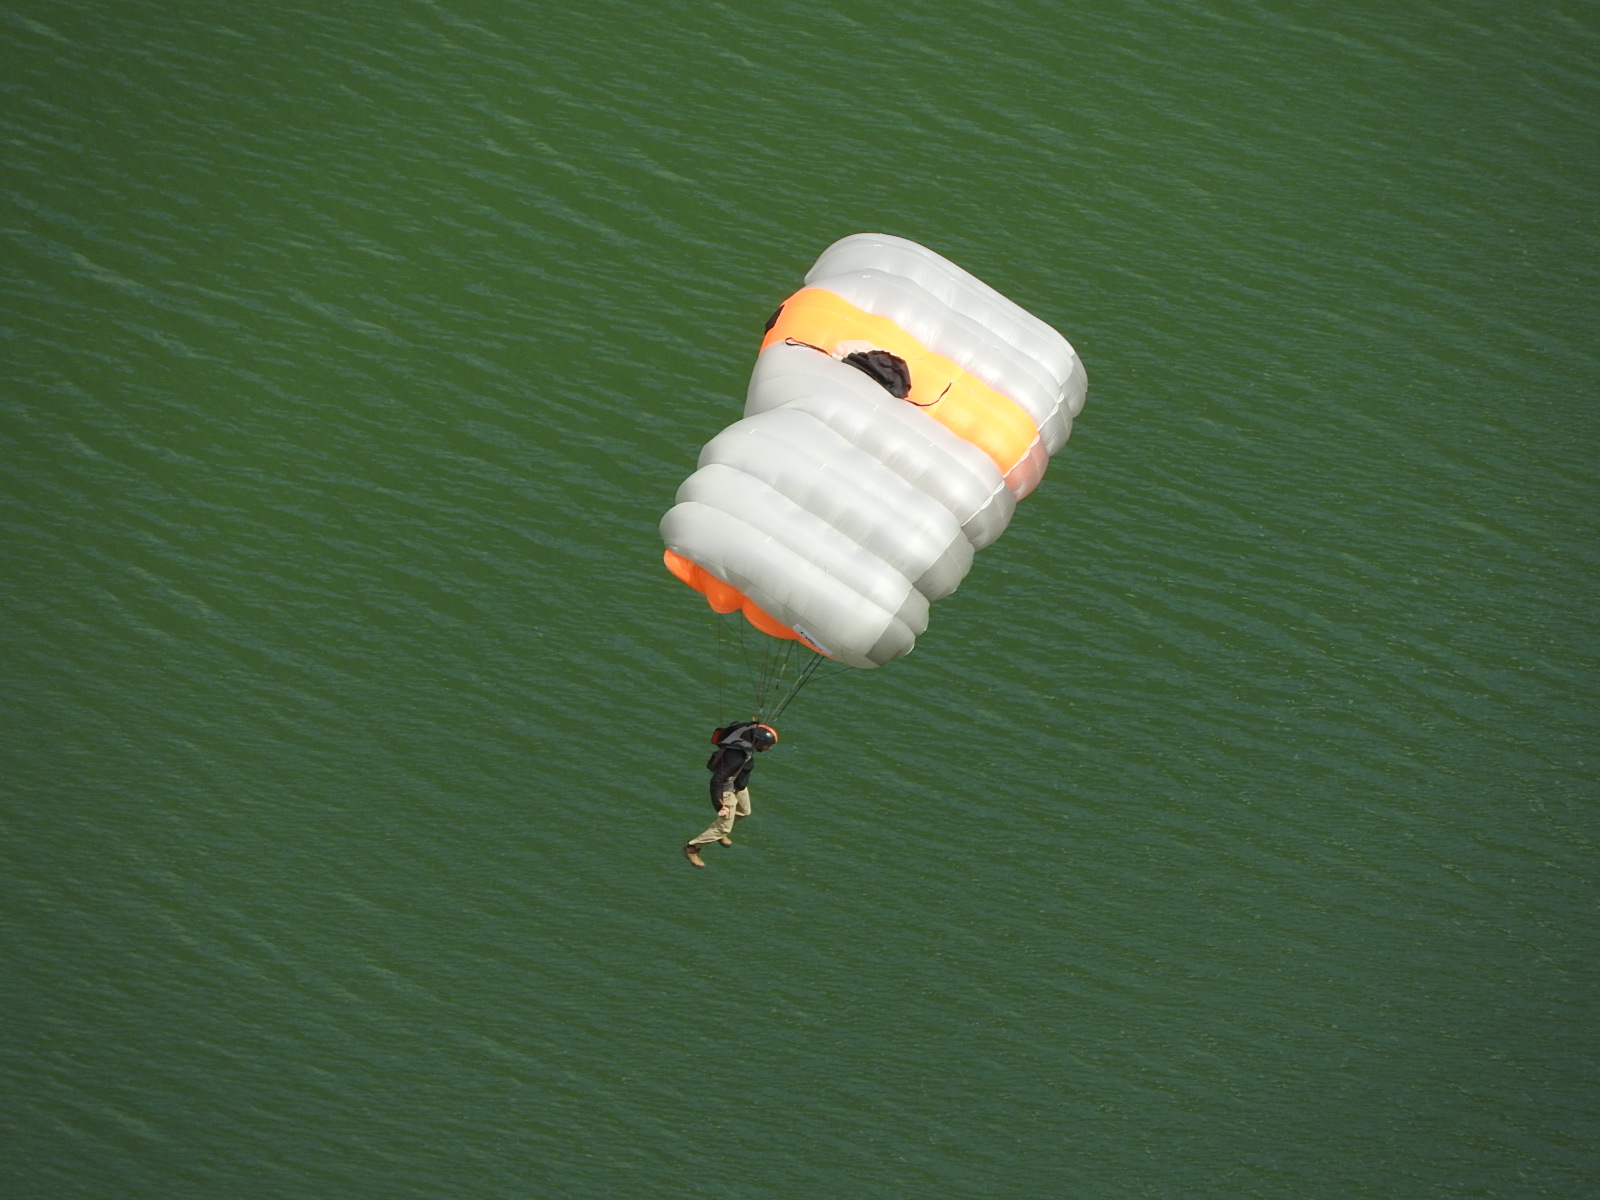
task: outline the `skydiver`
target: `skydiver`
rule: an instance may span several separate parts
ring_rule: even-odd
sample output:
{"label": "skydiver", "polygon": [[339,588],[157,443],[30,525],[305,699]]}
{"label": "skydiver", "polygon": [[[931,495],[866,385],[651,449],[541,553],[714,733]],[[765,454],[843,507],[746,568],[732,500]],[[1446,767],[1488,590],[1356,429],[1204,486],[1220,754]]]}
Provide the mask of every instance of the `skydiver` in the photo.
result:
{"label": "skydiver", "polygon": [[730,833],[735,820],[750,816],[751,809],[748,782],[755,764],[755,756],[771,748],[778,742],[777,731],[772,726],[743,720],[718,729],[711,736],[717,747],[707,762],[707,769],[711,771],[710,797],[717,816],[707,829],[684,846],[683,853],[690,864],[700,869],[706,866],[699,852],[701,847],[716,842],[724,846],[732,845]]}

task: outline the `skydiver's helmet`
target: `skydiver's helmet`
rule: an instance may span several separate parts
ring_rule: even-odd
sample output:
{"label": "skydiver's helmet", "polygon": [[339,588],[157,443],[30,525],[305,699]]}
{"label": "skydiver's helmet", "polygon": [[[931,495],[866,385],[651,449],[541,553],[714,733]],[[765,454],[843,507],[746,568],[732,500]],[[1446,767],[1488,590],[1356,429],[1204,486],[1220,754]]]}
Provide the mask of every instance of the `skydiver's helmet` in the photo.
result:
{"label": "skydiver's helmet", "polygon": [[762,752],[776,745],[778,741],[777,731],[770,726],[759,723],[750,733],[749,737],[750,743],[755,751]]}

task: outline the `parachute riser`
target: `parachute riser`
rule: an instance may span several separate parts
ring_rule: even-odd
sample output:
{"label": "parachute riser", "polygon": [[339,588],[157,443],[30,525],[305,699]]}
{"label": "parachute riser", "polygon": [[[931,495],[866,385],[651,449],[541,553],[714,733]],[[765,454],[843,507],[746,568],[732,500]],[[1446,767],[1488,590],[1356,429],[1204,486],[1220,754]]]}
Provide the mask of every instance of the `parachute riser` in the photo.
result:
{"label": "parachute riser", "polygon": [[[759,662],[754,661],[748,640],[750,633],[748,625],[735,614],[725,614],[717,620],[718,723],[726,723],[727,699],[724,687],[727,647],[726,622],[733,619],[738,625],[737,639],[751,691],[750,720],[760,722],[777,720],[808,684],[818,677],[819,668],[833,659],[795,640],[780,640],[760,634]],[[790,680],[789,675],[797,645],[805,650],[809,656]],[[852,668],[840,666],[838,670],[822,674],[820,678],[829,678]]]}

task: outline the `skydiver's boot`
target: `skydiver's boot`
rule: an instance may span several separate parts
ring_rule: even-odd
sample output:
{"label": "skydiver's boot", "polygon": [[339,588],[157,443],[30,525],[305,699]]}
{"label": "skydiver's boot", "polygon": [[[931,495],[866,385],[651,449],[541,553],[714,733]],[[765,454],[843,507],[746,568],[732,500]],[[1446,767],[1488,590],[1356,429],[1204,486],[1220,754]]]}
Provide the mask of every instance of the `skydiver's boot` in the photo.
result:
{"label": "skydiver's boot", "polygon": [[693,844],[686,844],[683,849],[683,855],[691,865],[697,868],[705,868],[706,864],[701,857],[698,851],[698,847]]}
{"label": "skydiver's boot", "polygon": [[723,846],[730,846],[733,844],[733,840],[728,835],[723,835],[718,838],[718,843]]}

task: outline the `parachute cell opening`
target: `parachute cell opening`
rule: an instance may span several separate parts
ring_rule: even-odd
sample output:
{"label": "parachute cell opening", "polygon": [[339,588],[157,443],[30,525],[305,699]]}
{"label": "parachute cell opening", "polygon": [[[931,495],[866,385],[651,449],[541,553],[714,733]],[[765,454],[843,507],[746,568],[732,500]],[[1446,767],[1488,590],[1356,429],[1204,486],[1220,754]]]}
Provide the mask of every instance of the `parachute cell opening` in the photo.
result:
{"label": "parachute cell opening", "polygon": [[903,358],[884,350],[855,351],[845,355],[841,361],[867,375],[897,399],[906,399],[911,391],[911,379],[909,367]]}

